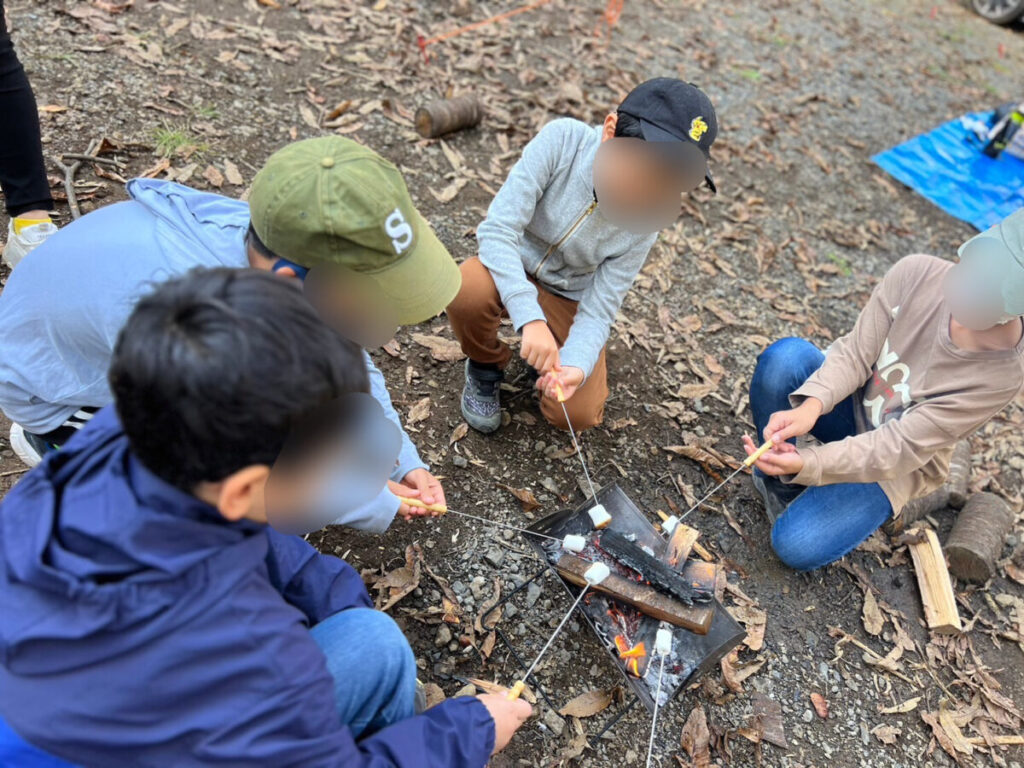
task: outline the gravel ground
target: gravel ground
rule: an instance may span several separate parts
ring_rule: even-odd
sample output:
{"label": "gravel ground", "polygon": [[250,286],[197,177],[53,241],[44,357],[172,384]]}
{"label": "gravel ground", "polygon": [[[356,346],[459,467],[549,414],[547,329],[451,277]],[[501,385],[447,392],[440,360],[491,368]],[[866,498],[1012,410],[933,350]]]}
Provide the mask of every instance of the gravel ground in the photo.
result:
{"label": "gravel ground", "polygon": [[[694,193],[677,228],[664,234],[625,305],[608,350],[612,390],[605,426],[584,435],[585,454],[600,483],[618,482],[647,514],[686,502],[714,483],[700,465],[663,448],[699,444],[736,456],[748,418],[743,395],[757,352],[775,337],[801,334],[823,344],[849,329],[875,281],[902,255],[922,251],[949,257],[972,231],[886,177],[868,160],[871,155],[956,115],[1018,97],[1024,45],[1020,31],[990,26],[955,2],[819,0],[801,4],[768,0],[726,5],[695,0],[627,3],[610,37],[595,37],[603,4],[562,1],[432,47],[428,65],[413,41],[516,6],[509,2],[283,2],[137,2],[123,13],[110,13],[112,3],[7,2],[16,40],[41,104],[47,156],[83,151],[93,138],[114,141],[126,177],[152,170],[192,184],[239,196],[269,153],[290,139],[336,130],[365,142],[401,165],[421,209],[459,260],[474,253],[473,229],[522,145],[547,119],[566,114],[597,122],[633,84],[651,75],[679,75],[703,85],[718,106],[722,131],[713,163],[721,194]],[[1006,638],[1024,616],[1023,587],[1001,575],[983,589],[962,590],[962,614],[977,621],[966,638],[951,644],[928,637],[906,551],[880,537],[839,565],[805,576],[783,569],[770,553],[768,524],[744,477],[693,518],[706,546],[729,568],[729,581],[767,613],[763,649],[741,651],[737,664],[764,663],[736,692],[714,675],[670,703],[659,720],[655,765],[689,765],[679,732],[695,705],[706,712],[716,764],[783,766],[937,766],[954,764],[920,715],[947,707],[963,714],[985,685],[1022,704],[1021,648]],[[446,485],[450,507],[519,526],[582,499],[581,472],[565,436],[538,422],[533,396],[514,380],[508,392],[509,425],[495,436],[460,435],[461,363],[438,361],[410,333],[452,338],[443,317],[423,328],[403,330],[389,353],[376,353],[401,413],[429,397],[429,414],[409,430]],[[442,586],[430,577],[390,610],[409,633],[426,681],[453,695],[472,677],[509,683],[518,672],[500,640],[487,663],[458,641],[499,584],[505,593],[541,567],[521,537],[451,518],[396,525],[382,538],[333,529],[313,538],[321,550],[344,556],[371,576],[404,565],[406,548],[415,541],[432,573],[449,582],[466,619],[458,628],[439,623]],[[643,765],[650,720],[638,707],[583,752],[579,734],[593,735],[625,704],[615,703],[592,718],[564,721],[545,706],[494,765]],[[556,705],[590,689],[615,687],[621,680],[586,627],[572,620],[537,674]],[[1019,402],[974,438],[974,483],[1019,502],[1023,409]],[[518,596],[499,624],[527,657],[569,605],[565,591],[548,575]],[[480,92],[489,110],[482,127],[425,143],[410,130],[411,109],[451,90]],[[753,693],[763,693],[781,705],[787,748],[751,742]],[[123,185],[83,167],[78,191],[85,211],[124,197]],[[894,675],[865,663],[862,650],[829,634],[838,627],[883,657],[901,637],[898,624],[912,640]],[[1018,747],[957,755],[964,764],[1021,766],[1024,754]],[[887,624],[876,637],[862,627],[863,590],[875,596]],[[20,465],[0,440],[0,492],[18,480]],[[1004,710],[987,718],[993,733],[1019,731],[1021,721]],[[532,490],[540,507],[528,513],[503,486]],[[877,712],[919,695],[918,708],[900,715]],[[828,718],[816,715],[810,693],[827,698]],[[954,515],[943,511],[934,521],[943,536]],[[964,735],[978,734],[965,714]]]}

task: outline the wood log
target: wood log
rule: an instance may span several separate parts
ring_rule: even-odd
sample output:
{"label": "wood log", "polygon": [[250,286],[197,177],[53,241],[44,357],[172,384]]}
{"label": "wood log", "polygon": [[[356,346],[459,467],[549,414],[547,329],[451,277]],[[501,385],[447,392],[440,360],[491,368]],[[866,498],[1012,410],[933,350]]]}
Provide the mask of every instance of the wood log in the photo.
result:
{"label": "wood log", "polygon": [[666,563],[651,555],[617,531],[613,530],[606,530],[599,536],[598,545],[603,552],[639,574],[646,581],[660,590],[666,592],[687,605],[691,605],[695,602],[709,602],[714,594],[698,589]]}
{"label": "wood log", "polygon": [[908,546],[913,562],[920,592],[927,626],[932,630],[941,634],[954,634],[963,630],[957,608],[949,574],[937,536],[933,530],[924,528],[916,528],[909,531],[902,539]]}
{"label": "wood log", "polygon": [[905,528],[909,527],[925,516],[947,508],[959,509],[963,507],[969,495],[969,484],[971,465],[971,450],[969,441],[963,440],[956,444],[950,462],[949,473],[942,486],[927,495],[913,499],[906,504],[901,513],[886,529],[892,534],[897,534]]}
{"label": "wood log", "polygon": [[679,522],[674,530],[669,541],[666,557],[668,564],[675,569],[679,569],[687,560],[700,534],[697,530]]}
{"label": "wood log", "polygon": [[483,112],[482,104],[475,95],[466,94],[451,99],[437,100],[417,109],[414,120],[418,132],[425,138],[435,138],[456,131],[476,126],[482,120]]}
{"label": "wood log", "polygon": [[[644,614],[703,635],[707,633],[715,613],[714,603],[698,606],[688,606],[648,585],[612,573],[607,579],[591,588],[636,608]],[[587,584],[584,574],[592,563],[564,552],[554,566],[561,577],[579,586]]]}
{"label": "wood log", "polygon": [[944,549],[949,561],[949,571],[964,581],[985,582],[996,573],[996,563],[1000,558],[1005,541],[1014,521],[1014,515],[1006,501],[993,493],[977,493],[972,495],[960,512],[946,542]]}

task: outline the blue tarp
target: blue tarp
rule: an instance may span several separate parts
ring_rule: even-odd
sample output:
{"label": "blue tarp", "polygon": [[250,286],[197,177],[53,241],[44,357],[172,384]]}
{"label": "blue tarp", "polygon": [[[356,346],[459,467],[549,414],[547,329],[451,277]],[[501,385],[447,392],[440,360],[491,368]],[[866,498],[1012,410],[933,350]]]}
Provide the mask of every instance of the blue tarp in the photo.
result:
{"label": "blue tarp", "polygon": [[[873,161],[892,176],[952,215],[984,230],[1024,206],[1024,161],[1004,153],[997,160],[982,154],[982,143],[966,125],[964,120],[956,119],[872,157]],[[966,119],[987,122],[991,113],[969,114]]]}

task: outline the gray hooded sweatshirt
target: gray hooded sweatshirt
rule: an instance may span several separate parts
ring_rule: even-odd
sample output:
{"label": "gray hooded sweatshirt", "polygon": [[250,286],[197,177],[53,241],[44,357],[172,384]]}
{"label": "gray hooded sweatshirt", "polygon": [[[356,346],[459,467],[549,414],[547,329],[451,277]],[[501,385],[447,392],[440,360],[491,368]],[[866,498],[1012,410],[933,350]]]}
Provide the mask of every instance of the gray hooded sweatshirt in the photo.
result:
{"label": "gray hooded sweatshirt", "polygon": [[486,218],[477,229],[480,258],[491,274],[517,332],[528,322],[545,319],[531,277],[552,293],[580,302],[574,321],[560,355],[561,365],[578,367],[589,377],[621,304],[658,234],[633,234],[607,221],[595,199],[592,176],[593,161],[601,139],[601,129],[567,117],[548,123],[526,147],[490,206]]}

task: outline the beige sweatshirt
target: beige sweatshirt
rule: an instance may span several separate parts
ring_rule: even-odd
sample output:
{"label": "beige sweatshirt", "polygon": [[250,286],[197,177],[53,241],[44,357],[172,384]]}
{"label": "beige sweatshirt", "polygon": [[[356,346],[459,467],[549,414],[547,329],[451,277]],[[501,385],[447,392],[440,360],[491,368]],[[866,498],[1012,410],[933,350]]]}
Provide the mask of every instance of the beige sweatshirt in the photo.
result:
{"label": "beige sweatshirt", "polygon": [[810,396],[820,399],[826,414],[847,397],[854,394],[858,434],[836,442],[801,449],[805,467],[790,482],[810,486],[844,483],[879,482],[897,515],[908,501],[936,489],[945,480],[954,443],[969,435],[1005,407],[1024,388],[1024,339],[1013,349],[990,351],[966,351],[954,346],[950,333],[951,316],[943,297],[942,280],[954,263],[926,255],[911,255],[894,265],[876,288],[851,332],[833,343],[821,368],[789,397],[794,407]]}

